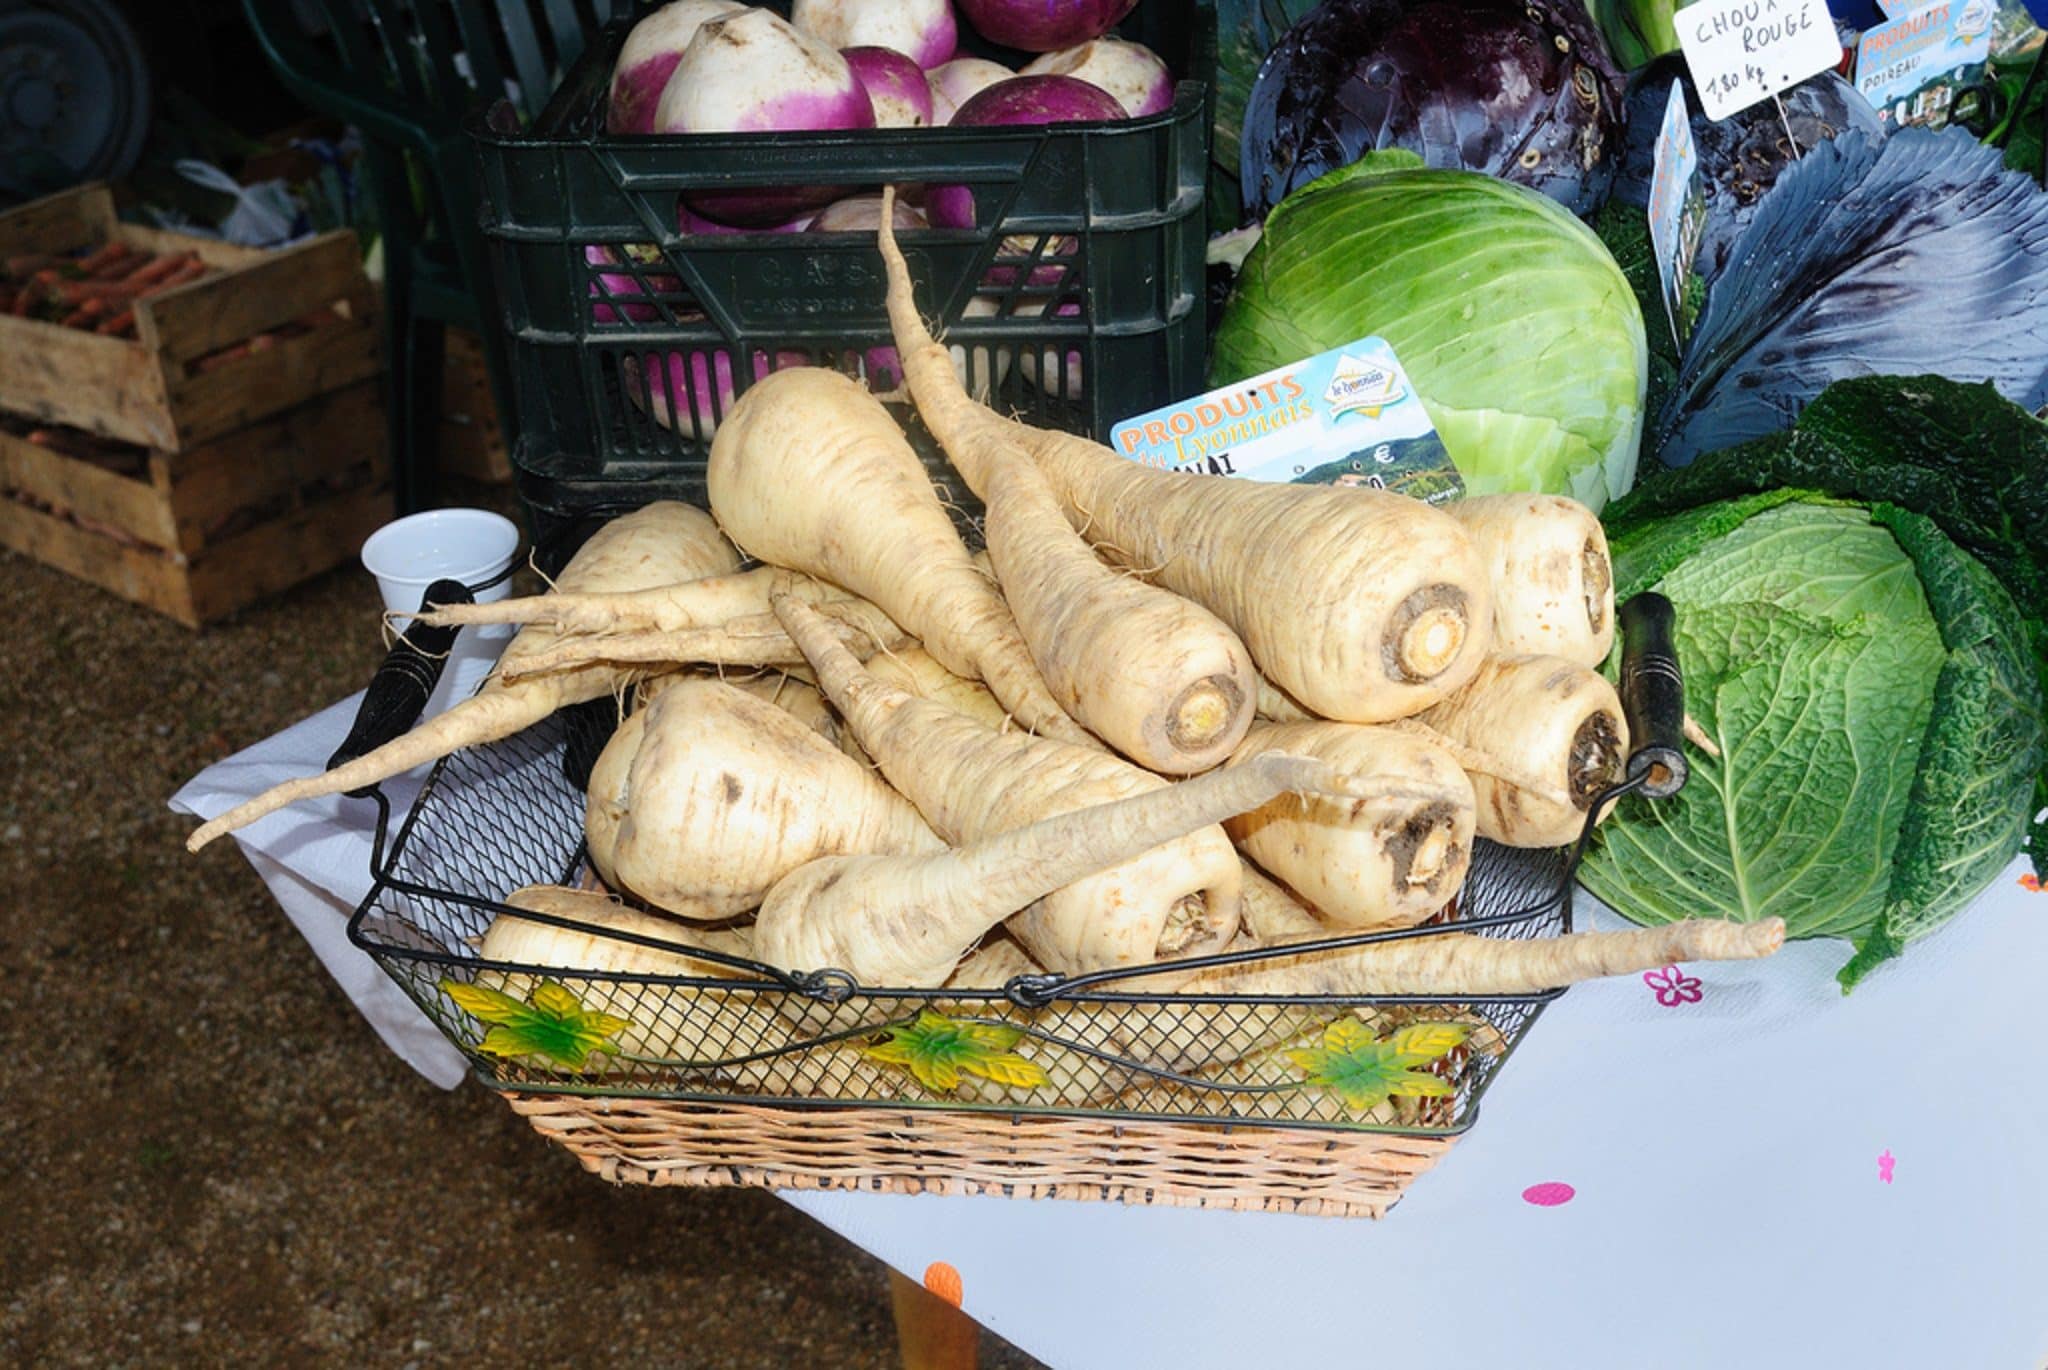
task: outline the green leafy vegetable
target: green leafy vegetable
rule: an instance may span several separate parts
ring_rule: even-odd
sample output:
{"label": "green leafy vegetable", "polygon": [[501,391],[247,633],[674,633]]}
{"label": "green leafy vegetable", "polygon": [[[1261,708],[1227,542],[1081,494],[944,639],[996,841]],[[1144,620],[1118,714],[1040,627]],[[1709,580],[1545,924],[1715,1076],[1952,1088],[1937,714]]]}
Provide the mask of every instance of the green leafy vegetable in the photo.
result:
{"label": "green leafy vegetable", "polygon": [[1424,170],[1414,155],[1392,150],[1373,153],[1290,194],[1269,216],[1263,236],[1246,260],[1215,336],[1210,381],[1223,385],[1374,334],[1390,342],[1471,492],[1534,491],[1568,494],[1597,509],[1633,482],[1642,423],[1646,347],[1643,315],[1622,273],[1596,236],[1565,209],[1533,191],[1472,172]]}
{"label": "green leafy vegetable", "polygon": [[1740,919],[1782,915],[1794,936],[1845,936],[1857,949],[1840,977],[1845,988],[1956,913],[2004,869],[2048,795],[2042,715],[2044,549],[2048,430],[1990,389],[1925,378],[1875,378],[1836,384],[1814,402],[1791,433],[1710,455],[1612,507],[1608,520],[1618,597],[1658,587],[1678,604],[1678,645],[1690,710],[1722,750],[1719,760],[1696,755],[1692,782],[1673,800],[1625,805],[1581,871],[1588,888],[1627,916],[1647,923],[1709,913]]}

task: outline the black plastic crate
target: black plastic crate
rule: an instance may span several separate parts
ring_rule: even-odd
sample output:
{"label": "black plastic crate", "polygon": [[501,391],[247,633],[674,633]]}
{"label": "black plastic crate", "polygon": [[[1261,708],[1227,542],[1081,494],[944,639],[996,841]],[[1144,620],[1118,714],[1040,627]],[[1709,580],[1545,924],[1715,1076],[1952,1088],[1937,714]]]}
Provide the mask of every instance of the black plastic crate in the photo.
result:
{"label": "black plastic crate", "polygon": [[[899,233],[923,310],[979,392],[1034,423],[1105,437],[1114,422],[1202,389],[1205,363],[1204,190],[1213,102],[1216,15],[1207,0],[1144,0],[1119,31],[1155,49],[1181,80],[1171,109],[1146,119],[1049,127],[624,137],[602,132],[609,74],[629,24],[613,24],[586,53],[533,127],[518,129],[503,106],[470,125],[482,162],[482,222],[500,289],[520,432],[512,454],[522,494],[542,530],[601,507],[672,497],[703,504],[707,433],[752,380],[781,365],[822,364],[867,377],[878,391],[894,388],[881,266],[872,233],[687,235],[677,227],[684,193],[735,186],[832,185],[850,195],[897,185],[969,185],[978,227]],[[963,23],[961,52],[1020,65],[1031,56],[986,45]],[[938,479],[962,506],[973,501],[920,441]]]}

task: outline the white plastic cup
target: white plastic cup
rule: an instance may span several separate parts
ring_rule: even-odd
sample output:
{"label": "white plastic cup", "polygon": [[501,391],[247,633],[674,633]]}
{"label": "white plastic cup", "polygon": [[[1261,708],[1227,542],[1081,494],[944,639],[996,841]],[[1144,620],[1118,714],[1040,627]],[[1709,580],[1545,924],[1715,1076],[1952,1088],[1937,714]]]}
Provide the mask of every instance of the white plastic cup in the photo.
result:
{"label": "white plastic cup", "polygon": [[[521,542],[517,525],[500,515],[480,508],[435,509],[401,518],[378,529],[362,544],[361,563],[376,579],[387,612],[404,617],[417,612],[427,589],[438,579],[453,579],[475,588],[509,570]],[[468,627],[458,633],[438,685],[422,716],[432,716],[476,690],[515,631],[511,624]],[[487,603],[508,598],[512,587],[508,576],[474,594],[476,602]],[[394,619],[393,630],[400,633],[410,624],[410,616]]]}

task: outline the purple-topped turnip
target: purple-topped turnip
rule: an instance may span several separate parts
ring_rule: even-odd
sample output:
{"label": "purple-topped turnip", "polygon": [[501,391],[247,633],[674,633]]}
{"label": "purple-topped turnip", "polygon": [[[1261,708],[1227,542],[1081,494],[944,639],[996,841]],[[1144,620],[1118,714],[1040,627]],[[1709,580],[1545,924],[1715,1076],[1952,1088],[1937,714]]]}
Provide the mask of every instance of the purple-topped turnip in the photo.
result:
{"label": "purple-topped turnip", "polygon": [[684,234],[703,235],[734,235],[764,233],[796,233],[804,230],[810,221],[811,214],[807,211],[780,223],[761,225],[743,226],[724,223],[694,212],[686,205],[678,205],[677,229]]}
{"label": "purple-topped turnip", "polygon": [[961,12],[981,35],[996,43],[1028,51],[1047,53],[1073,47],[1108,33],[1134,8],[1137,0],[959,0]]}
{"label": "purple-topped turnip", "polygon": [[640,19],[629,32],[615,64],[607,111],[607,132],[614,134],[645,134],[653,132],[656,108],[667,83],[701,24],[737,13],[748,7],[737,0],[671,0]]}
{"label": "purple-topped turnip", "polygon": [[868,46],[887,47],[907,55],[922,68],[935,67],[952,59],[957,47],[958,28],[950,0],[794,0],[791,18],[796,27],[839,49]]}
{"label": "purple-topped turnip", "polygon": [[933,94],[925,73],[912,59],[894,49],[876,46],[844,48],[842,55],[870,97],[877,127],[924,127],[933,124]]}
{"label": "purple-topped turnip", "polygon": [[[858,129],[874,127],[873,103],[845,59],[832,47],[766,9],[753,9],[703,24],[674,71],[656,109],[656,133],[692,133]],[[830,202],[836,192],[828,185],[685,191],[688,206],[706,217],[741,226],[773,225]]]}
{"label": "purple-topped turnip", "polygon": [[[724,349],[667,352],[664,365],[658,365],[655,353],[620,358],[622,386],[631,402],[661,426],[697,440],[710,440],[721,417],[732,408],[735,398],[734,371],[730,352]],[[778,352],[772,365],[767,352],[757,349],[752,354],[753,379],[760,380],[775,369],[808,365],[808,358],[800,352]],[[651,388],[643,368],[657,370]]]}
{"label": "purple-topped turnip", "polygon": [[[987,87],[962,104],[950,122],[952,126],[986,127],[1074,122],[1119,121],[1127,117],[1123,106],[1110,94],[1084,80],[1058,75],[1015,76]],[[927,198],[927,212],[933,225],[946,228],[974,227],[975,213],[971,191],[963,185],[933,186]]]}
{"label": "purple-topped turnip", "polygon": [[[808,225],[807,232],[860,232],[872,235],[880,226],[882,199],[879,193],[853,196],[836,201],[818,214]],[[929,226],[925,216],[916,208],[898,199],[894,206],[892,225],[896,230],[923,229]]]}
{"label": "purple-topped turnip", "polygon": [[653,244],[627,244],[622,250],[603,245],[587,245],[584,250],[586,262],[593,265],[624,265],[628,261],[642,268],[642,277],[637,277],[627,272],[601,272],[587,287],[588,296],[607,302],[591,306],[591,319],[597,323],[616,323],[622,318],[634,322],[651,322],[660,317],[660,309],[653,303],[624,303],[629,297],[644,296],[650,288],[656,295],[669,295],[682,291],[682,281],[672,274],[647,269],[665,263],[661,250]]}
{"label": "purple-topped turnip", "polygon": [[1171,106],[1175,84],[1166,63],[1144,45],[1112,37],[1104,37],[1037,58],[1022,69],[1022,75],[1062,75],[1085,80],[1114,96],[1133,119],[1163,112]]}
{"label": "purple-topped turnip", "polygon": [[934,110],[932,123],[937,127],[949,124],[959,107],[974,95],[992,85],[1013,78],[1017,73],[998,63],[986,59],[967,57],[952,60],[929,70],[927,74],[933,97]]}

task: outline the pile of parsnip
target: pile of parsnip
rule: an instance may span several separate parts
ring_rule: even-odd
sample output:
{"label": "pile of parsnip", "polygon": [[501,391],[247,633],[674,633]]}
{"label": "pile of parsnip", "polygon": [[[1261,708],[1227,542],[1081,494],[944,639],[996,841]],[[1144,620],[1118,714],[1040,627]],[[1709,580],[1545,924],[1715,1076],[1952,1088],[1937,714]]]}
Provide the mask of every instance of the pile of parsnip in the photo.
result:
{"label": "pile of parsnip", "polygon": [[[848,377],[817,367],[779,371],[751,386],[718,428],[708,464],[709,511],[656,503],[600,529],[543,596],[425,613],[431,623],[524,625],[479,694],[353,764],[277,788],[195,831],[191,848],[300,798],[356,789],[457,749],[505,737],[567,705],[618,694],[634,704],[590,776],[586,836],[604,885],[661,916],[568,890],[522,889],[510,902],[663,941],[673,951],[501,916],[483,942],[486,959],[593,972],[732,974],[688,949],[740,954],[792,972],[839,968],[869,987],[989,987],[1034,968],[1073,974],[1422,922],[1460,890],[1475,839],[1545,848],[1572,840],[1628,750],[1622,708],[1596,667],[1609,652],[1614,620],[1605,538],[1584,507],[1545,495],[1471,498],[1442,510],[1379,490],[1261,484],[1147,470],[1085,439],[1009,421],[971,399],[921,319],[885,213],[880,234],[894,337],[918,414],[985,508],[985,560],[966,547],[905,435],[882,403]],[[1781,944],[1772,919],[1513,941],[1453,932],[1130,981],[1129,989],[1197,994],[1414,994],[1456,999],[1527,992],[1689,960],[1762,957]]]}

